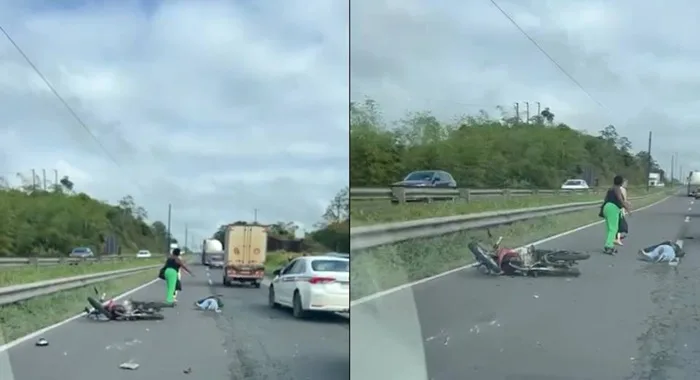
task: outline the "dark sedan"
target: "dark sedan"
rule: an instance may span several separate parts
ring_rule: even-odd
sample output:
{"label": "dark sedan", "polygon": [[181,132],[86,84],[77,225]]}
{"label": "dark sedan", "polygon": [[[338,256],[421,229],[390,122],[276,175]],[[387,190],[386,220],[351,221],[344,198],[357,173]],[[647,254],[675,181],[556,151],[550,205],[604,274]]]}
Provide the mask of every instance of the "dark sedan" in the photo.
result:
{"label": "dark sedan", "polygon": [[457,188],[457,184],[453,177],[449,173],[439,170],[423,170],[421,171],[415,171],[410,173],[401,181],[392,184],[392,187],[429,187],[452,188]]}

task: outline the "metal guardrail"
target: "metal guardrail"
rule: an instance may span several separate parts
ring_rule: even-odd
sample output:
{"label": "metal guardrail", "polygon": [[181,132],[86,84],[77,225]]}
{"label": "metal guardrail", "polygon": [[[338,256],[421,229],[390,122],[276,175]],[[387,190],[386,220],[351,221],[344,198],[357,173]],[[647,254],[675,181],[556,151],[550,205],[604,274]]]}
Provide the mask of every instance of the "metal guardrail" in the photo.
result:
{"label": "metal guardrail", "polygon": [[[601,207],[602,201],[580,202],[510,210],[503,210],[446,217],[441,217],[350,228],[350,245],[353,250],[360,250],[389,244],[393,244],[413,239],[434,237],[466,230],[485,228],[537,218],[573,212]],[[644,197],[631,197],[630,200],[639,199]]]}
{"label": "metal guardrail", "polygon": [[[112,262],[117,262],[137,259],[134,253],[133,255],[116,255],[89,257],[86,258],[70,257],[0,257],[0,268],[4,267],[27,266],[25,265],[45,266],[67,264],[91,263]],[[153,255],[151,258],[159,256]]]}
{"label": "metal guardrail", "polygon": [[[130,275],[134,273],[161,267],[162,264],[133,268],[119,270],[83,275],[24,284],[10,286],[0,288],[0,306],[6,305],[57,292],[74,289],[95,283],[107,281]],[[156,272],[153,277],[156,278]]]}
{"label": "metal guardrail", "polygon": [[385,188],[350,188],[350,197],[351,201],[375,200],[390,200],[395,203],[402,203],[416,201],[451,201],[460,200],[468,202],[475,199],[501,197],[507,199],[511,197],[528,196],[559,196],[589,194],[598,194],[608,189],[595,188],[584,190],[565,190],[557,189],[551,190],[539,189],[485,189],[451,188],[411,187],[389,187]]}

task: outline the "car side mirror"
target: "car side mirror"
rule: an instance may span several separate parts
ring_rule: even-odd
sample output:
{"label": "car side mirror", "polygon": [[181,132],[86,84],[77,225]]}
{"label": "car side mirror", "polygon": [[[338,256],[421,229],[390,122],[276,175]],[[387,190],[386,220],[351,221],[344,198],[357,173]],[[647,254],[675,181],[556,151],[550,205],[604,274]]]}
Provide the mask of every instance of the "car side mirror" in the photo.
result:
{"label": "car side mirror", "polygon": [[273,275],[275,276],[279,276],[281,272],[281,269],[277,269],[273,271]]}

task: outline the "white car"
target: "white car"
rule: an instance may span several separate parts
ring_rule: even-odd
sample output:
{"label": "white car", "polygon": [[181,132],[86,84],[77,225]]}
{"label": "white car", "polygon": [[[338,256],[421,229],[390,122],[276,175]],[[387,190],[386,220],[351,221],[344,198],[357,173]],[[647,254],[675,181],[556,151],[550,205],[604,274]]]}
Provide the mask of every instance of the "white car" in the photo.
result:
{"label": "white car", "polygon": [[137,258],[150,258],[151,256],[151,255],[150,251],[146,250],[140,250],[136,255]]}
{"label": "white car", "polygon": [[273,309],[282,306],[292,308],[294,317],[303,318],[310,312],[321,312],[348,313],[350,308],[349,293],[349,259],[330,256],[303,256],[295,259],[282,268],[274,272],[275,277],[269,287],[268,303]]}
{"label": "white car", "polygon": [[585,180],[577,179],[568,179],[561,187],[562,190],[586,190],[590,188]]}

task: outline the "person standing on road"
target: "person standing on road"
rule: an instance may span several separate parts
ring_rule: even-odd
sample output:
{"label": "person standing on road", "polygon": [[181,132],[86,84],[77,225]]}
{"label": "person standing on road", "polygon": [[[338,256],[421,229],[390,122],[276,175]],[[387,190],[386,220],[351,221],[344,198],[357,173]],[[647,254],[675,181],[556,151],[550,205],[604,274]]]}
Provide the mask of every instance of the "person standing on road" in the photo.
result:
{"label": "person standing on road", "polygon": [[[623,244],[622,240],[627,233],[628,235],[628,224],[626,218],[626,212],[624,207],[621,212],[619,223],[618,231],[616,239],[615,244],[622,246]],[[624,201],[628,200],[627,194],[627,190],[626,188],[628,184],[628,180],[624,179],[623,183],[620,188],[621,193]]]}
{"label": "person standing on road", "polygon": [[175,295],[177,284],[179,281],[179,271],[181,268],[189,274],[194,277],[194,275],[191,271],[181,259],[180,255],[182,251],[178,248],[175,248],[170,256],[168,257],[162,270],[163,276],[166,282],[166,304],[175,304]]}
{"label": "person standing on road", "polygon": [[618,233],[620,220],[623,209],[630,210],[632,206],[624,198],[621,189],[625,179],[619,175],[614,177],[613,185],[606,193],[603,205],[602,204],[601,215],[605,220],[606,230],[606,238],[603,252],[607,254],[614,255],[616,252],[614,245]]}

